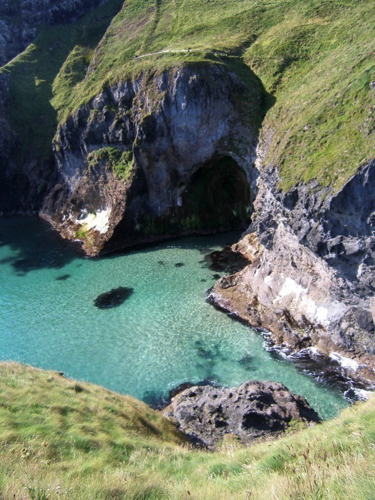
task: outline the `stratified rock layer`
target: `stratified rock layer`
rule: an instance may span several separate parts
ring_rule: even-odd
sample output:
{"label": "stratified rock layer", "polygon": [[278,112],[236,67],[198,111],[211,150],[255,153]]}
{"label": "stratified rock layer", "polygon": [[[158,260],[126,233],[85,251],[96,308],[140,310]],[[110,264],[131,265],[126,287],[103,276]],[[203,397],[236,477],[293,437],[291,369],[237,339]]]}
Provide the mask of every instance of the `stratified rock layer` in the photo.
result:
{"label": "stratified rock layer", "polygon": [[207,386],[194,386],[174,396],[170,405],[163,410],[164,415],[177,421],[180,430],[189,436],[191,440],[209,447],[213,447],[221,441],[226,434],[230,434],[239,438],[241,442],[248,443],[257,438],[279,432],[284,431],[292,421],[315,422],[319,421],[319,417],[303,397],[291,393],[283,384],[266,382],[249,381],[236,388],[227,388]]}
{"label": "stratified rock layer", "polygon": [[375,212],[375,162],[371,162],[348,181],[340,192],[333,194],[326,188],[301,185],[288,194],[277,189],[277,171],[260,166],[261,175],[258,180],[258,195],[254,204],[256,215],[247,235],[232,249],[246,256],[251,263],[238,273],[222,278],[209,293],[209,300],[221,308],[238,316],[253,326],[271,331],[273,343],[284,348],[289,353],[305,350],[315,356],[323,355],[340,363],[344,376],[356,380],[360,387],[372,387],[375,380],[374,290],[375,258],[374,216]]}

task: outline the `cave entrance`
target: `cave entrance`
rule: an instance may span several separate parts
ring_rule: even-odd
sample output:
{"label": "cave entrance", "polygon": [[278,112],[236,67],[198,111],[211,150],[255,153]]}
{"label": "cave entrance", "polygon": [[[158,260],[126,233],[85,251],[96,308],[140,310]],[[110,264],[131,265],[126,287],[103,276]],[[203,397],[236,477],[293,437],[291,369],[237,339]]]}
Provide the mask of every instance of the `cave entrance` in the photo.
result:
{"label": "cave entrance", "polygon": [[179,208],[179,219],[183,227],[188,230],[207,231],[211,232],[245,228],[249,224],[250,204],[250,190],[246,174],[236,161],[230,157],[226,156],[214,159],[204,165],[193,175],[182,196],[182,204]]}

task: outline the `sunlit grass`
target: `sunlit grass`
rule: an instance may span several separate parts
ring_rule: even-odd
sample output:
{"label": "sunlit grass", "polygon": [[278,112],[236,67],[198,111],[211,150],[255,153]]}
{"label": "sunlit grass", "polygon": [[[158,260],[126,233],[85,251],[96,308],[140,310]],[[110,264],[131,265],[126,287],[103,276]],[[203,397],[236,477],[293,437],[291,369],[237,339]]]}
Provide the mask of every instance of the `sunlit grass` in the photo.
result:
{"label": "sunlit grass", "polygon": [[121,396],[95,385],[67,380],[55,372],[45,372],[13,363],[1,363],[0,371],[0,498],[47,499],[67,498],[72,499],[192,499],[200,500],[249,499],[372,499],[375,485],[374,467],[375,449],[375,398],[347,409],[335,419],[319,425],[290,433],[276,440],[261,442],[249,447],[241,447],[233,438],[226,439],[220,449],[214,453],[191,449],[172,424],[142,403],[126,396]]}
{"label": "sunlit grass", "polygon": [[[153,78],[164,70],[200,63],[196,70],[200,72],[205,65],[222,64],[229,71],[237,71],[246,64],[251,68],[274,97],[274,104],[269,110],[270,100],[265,100],[263,109],[259,111],[259,122],[264,118],[263,129],[269,139],[267,162],[278,166],[281,173],[281,188],[287,189],[299,182],[306,182],[313,179],[337,189],[364,164],[372,158],[375,147],[375,92],[369,86],[375,79],[375,14],[371,0],[184,0],[127,0],[118,14],[111,20],[120,7],[122,0],[112,0],[99,9],[89,13],[75,24],[42,28],[34,43],[3,71],[10,72],[12,101],[10,112],[12,124],[22,139],[21,151],[24,158],[28,155],[47,156],[51,154],[51,142],[58,123],[63,121],[81,105],[88,102],[105,88],[123,79]],[[135,56],[164,50],[172,52],[136,59]],[[246,98],[251,99],[251,91]]]}

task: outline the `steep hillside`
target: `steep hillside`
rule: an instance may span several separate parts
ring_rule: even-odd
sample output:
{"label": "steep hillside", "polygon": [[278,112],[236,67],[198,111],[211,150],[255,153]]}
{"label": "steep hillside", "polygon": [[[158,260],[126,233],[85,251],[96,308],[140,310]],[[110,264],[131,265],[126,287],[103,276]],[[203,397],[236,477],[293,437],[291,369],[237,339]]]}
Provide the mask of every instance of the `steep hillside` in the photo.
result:
{"label": "steep hillside", "polygon": [[[99,93],[104,88],[131,76],[135,78],[142,70],[159,71],[165,68],[202,61],[210,65],[227,63],[226,54],[233,59],[233,71],[240,70],[242,61],[255,72],[265,87],[276,99],[270,99],[265,105],[265,111],[271,103],[276,103],[266,117],[263,128],[272,130],[273,139],[269,147],[268,160],[279,166],[283,188],[288,188],[301,181],[316,179],[323,184],[339,188],[360,166],[372,159],[375,143],[374,112],[375,96],[369,84],[375,79],[374,50],[374,16],[371,2],[313,0],[301,3],[294,0],[280,1],[199,1],[151,0],[144,2],[129,0],[115,19],[96,52],[85,82],[76,93],[73,102],[58,102],[63,120],[69,112]],[[134,60],[135,55],[143,55],[160,51],[171,51]]]}
{"label": "steep hillside", "polygon": [[[52,142],[58,123],[56,110],[50,102],[53,96],[53,83],[67,57],[75,49],[74,57],[75,73],[68,80],[73,87],[84,75],[94,50],[114,16],[122,5],[121,0],[112,0],[106,4],[82,17],[84,11],[82,2],[78,1],[55,2],[53,6],[41,11],[41,3],[12,2],[12,7],[7,10],[8,15],[17,28],[24,22],[32,22],[33,17],[29,9],[34,13],[36,27],[33,28],[33,37],[25,50],[1,69],[0,114],[3,136],[0,140],[0,166],[1,192],[0,210],[7,213],[19,210],[28,211],[38,209],[47,190],[56,180],[53,164]],[[53,19],[52,14],[55,10],[61,14],[62,4],[72,9],[71,16]],[[79,10],[81,20],[68,23],[74,18],[74,5]],[[53,26],[45,25],[49,19]],[[77,81],[78,71],[80,76]]]}
{"label": "steep hillside", "polygon": [[372,499],[375,482],[374,470],[375,408],[374,398],[344,411],[337,419],[309,428],[293,431],[277,440],[261,442],[248,447],[242,447],[229,438],[217,452],[210,452],[191,449],[169,421],[140,402],[126,396],[121,396],[97,386],[66,379],[55,372],[46,372],[12,363],[1,363],[0,368],[0,496],[5,500],[16,498],[35,500],[51,500],[59,498],[86,499],[193,499],[292,499]]}
{"label": "steep hillside", "polygon": [[[263,125],[267,140],[267,161],[278,166],[281,178],[280,184],[285,190],[299,182],[315,179],[338,190],[359,167],[369,161],[374,147],[374,92],[370,85],[374,78],[373,50],[374,30],[372,2],[311,0],[302,4],[294,0],[280,1],[230,1],[130,0],[125,3],[98,46],[100,39],[122,2],[113,0],[76,24],[57,25],[70,19],[68,14],[61,15],[64,8],[74,17],[75,8],[80,14],[84,8],[82,2],[60,2],[35,16],[39,22],[53,22],[52,28],[38,28],[36,39],[26,52],[2,71],[11,78],[9,102],[10,125],[19,138],[14,151],[23,150],[16,160],[9,153],[4,160],[17,163],[14,167],[26,177],[19,190],[27,190],[40,179],[37,191],[44,191],[53,176],[50,167],[37,168],[34,163],[50,155],[52,138],[57,126],[57,119],[61,124],[75,110],[110,86],[129,78],[136,79],[146,70],[152,73],[196,62],[203,62],[208,66],[223,65],[240,74],[251,68],[271,95],[263,104],[263,110],[256,117],[259,123],[270,106]],[[4,5],[4,15],[14,16],[16,3]],[[30,195],[23,203],[24,210],[36,205]],[[161,54],[135,58],[160,51],[168,51]],[[37,193],[33,192],[34,199],[41,200]]]}

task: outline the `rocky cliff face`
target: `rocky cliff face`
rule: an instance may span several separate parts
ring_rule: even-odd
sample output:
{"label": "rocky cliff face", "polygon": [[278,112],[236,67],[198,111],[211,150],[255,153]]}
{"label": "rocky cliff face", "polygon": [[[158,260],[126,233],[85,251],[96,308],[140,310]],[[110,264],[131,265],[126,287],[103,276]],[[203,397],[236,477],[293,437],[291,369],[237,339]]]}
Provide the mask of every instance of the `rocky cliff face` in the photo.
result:
{"label": "rocky cliff face", "polygon": [[0,66],[4,65],[24,50],[35,38],[37,26],[44,24],[55,24],[71,22],[77,19],[88,10],[96,7],[105,2],[106,0],[23,0],[16,1],[12,0],[2,0],[0,7]]}
{"label": "rocky cliff face", "polygon": [[[274,131],[262,129],[259,143],[259,128],[265,112],[265,92],[261,83],[244,63],[237,74],[231,70],[231,59],[222,54],[215,61],[175,65],[170,70],[151,70],[134,79],[124,79],[106,88],[88,103],[80,107],[58,128],[53,145],[54,158],[39,160],[29,150],[20,167],[16,153],[23,141],[9,125],[9,79],[5,71],[0,76],[0,211],[12,212],[42,209],[41,213],[66,237],[81,241],[88,256],[109,252],[139,243],[190,233],[206,233],[248,226],[247,234],[234,250],[243,254],[250,262],[244,269],[219,281],[208,297],[212,302],[256,327],[272,331],[272,342],[290,354],[299,352],[312,357],[323,357],[339,365],[345,378],[356,379],[359,387],[369,387],[374,380],[375,252],[375,161],[363,167],[337,193],[314,182],[296,186],[288,192],[280,191],[277,165],[265,160]],[[43,24],[65,23],[81,16],[87,10],[104,2],[97,0],[24,0],[19,2],[4,0],[0,8],[0,64],[7,62],[34,39],[36,26]],[[95,70],[93,64],[86,75]]]}
{"label": "rocky cliff face", "polygon": [[257,182],[258,194],[254,204],[255,212],[248,234],[234,250],[245,254],[251,263],[240,272],[220,280],[209,295],[209,300],[220,307],[237,315],[254,326],[270,330],[272,342],[289,354],[301,353],[318,361],[322,356],[340,366],[343,378],[356,380],[359,387],[372,386],[375,379],[374,304],[374,262],[375,237],[374,226],[375,200],[373,195],[375,184],[375,162],[371,162],[350,179],[337,194],[316,184],[297,186],[287,194],[277,188],[278,170],[262,163],[264,149],[260,148],[257,163],[260,174]]}
{"label": "rocky cliff face", "polygon": [[[244,239],[235,250],[243,253],[250,263],[245,269],[219,281],[209,295],[211,302],[245,320],[254,327],[270,330],[273,344],[292,357],[298,353],[328,367],[332,365],[346,382],[355,380],[358,388],[370,388],[375,380],[374,364],[374,212],[375,161],[364,167],[336,193],[315,183],[297,186],[287,193],[279,189],[277,168],[265,162],[268,132],[263,130],[261,143],[257,145],[258,134],[248,110],[237,104],[236,96],[246,92],[243,82],[226,68],[218,65],[193,65],[120,83],[106,90],[80,109],[60,127],[54,144],[58,181],[45,201],[43,213],[66,237],[82,240],[85,252],[92,255],[111,251],[141,242],[195,232],[207,232],[242,227],[253,211],[252,222]],[[264,96],[263,88],[255,86],[251,91],[260,102]],[[252,108],[251,113],[260,113],[260,108]]]}
{"label": "rocky cliff face", "polygon": [[256,172],[253,166],[257,133],[251,114],[259,115],[260,107],[248,111],[248,116],[236,101],[236,96],[250,91],[253,95],[252,101],[261,103],[262,87],[247,89],[239,77],[220,65],[203,65],[188,66],[121,83],[108,89],[80,109],[59,128],[54,146],[58,170],[59,181],[44,203],[43,214],[68,237],[83,239],[85,251],[90,254],[122,248],[138,242],[195,232],[210,232],[246,226],[251,208],[251,187],[255,183]]}

